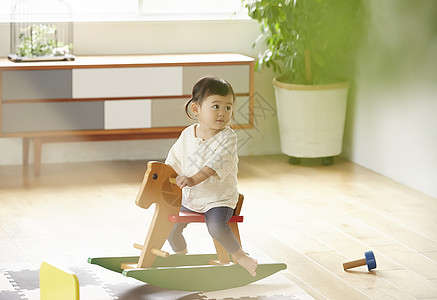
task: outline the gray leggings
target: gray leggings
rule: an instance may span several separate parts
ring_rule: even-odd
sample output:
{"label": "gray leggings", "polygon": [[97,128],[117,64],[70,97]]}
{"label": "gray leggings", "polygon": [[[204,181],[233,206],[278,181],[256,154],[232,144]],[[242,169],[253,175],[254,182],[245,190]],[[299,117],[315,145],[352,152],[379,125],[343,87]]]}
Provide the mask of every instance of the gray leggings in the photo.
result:
{"label": "gray leggings", "polygon": [[[226,249],[228,253],[233,253],[240,249],[240,244],[228,225],[228,220],[232,217],[234,210],[228,207],[215,207],[207,211],[204,215],[209,234],[216,240]],[[174,252],[184,251],[187,247],[186,241],[182,234],[183,231],[188,224],[186,223],[176,223],[173,228],[168,238],[168,240]],[[181,212],[189,212],[192,211],[183,206],[181,206]]]}

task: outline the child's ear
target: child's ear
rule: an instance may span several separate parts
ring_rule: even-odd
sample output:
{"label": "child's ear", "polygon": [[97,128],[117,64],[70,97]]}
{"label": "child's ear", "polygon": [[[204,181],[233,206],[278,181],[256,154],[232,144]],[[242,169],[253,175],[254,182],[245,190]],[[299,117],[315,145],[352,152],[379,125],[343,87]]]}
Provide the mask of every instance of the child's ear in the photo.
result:
{"label": "child's ear", "polygon": [[190,105],[190,109],[192,113],[196,116],[198,116],[199,112],[199,104],[195,102],[191,102],[193,103]]}

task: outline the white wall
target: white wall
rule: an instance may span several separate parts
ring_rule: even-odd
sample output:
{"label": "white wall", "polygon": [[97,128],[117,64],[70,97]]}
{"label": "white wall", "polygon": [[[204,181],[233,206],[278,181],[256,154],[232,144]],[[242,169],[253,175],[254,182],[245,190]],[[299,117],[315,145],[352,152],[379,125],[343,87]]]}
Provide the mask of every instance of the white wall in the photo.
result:
{"label": "white wall", "polygon": [[[256,57],[259,49],[252,49],[252,45],[259,33],[259,26],[254,20],[235,20],[231,21],[177,21],[161,22],[157,21],[111,22],[83,22],[74,24],[74,55],[112,55],[135,54],[231,52],[237,52],[251,56]],[[165,158],[174,140],[159,140],[98,142],[69,143],[61,144],[43,144],[42,163],[102,160],[143,159],[154,159]],[[271,83],[273,75],[268,72],[255,74],[255,113],[257,114],[255,128],[251,130],[242,130],[238,132],[242,145],[239,151],[240,155],[280,153],[277,123],[275,116],[275,105],[273,89]],[[0,165],[13,165],[22,164],[21,139],[16,138],[2,139],[0,141]],[[9,55],[9,24],[0,24],[0,58]],[[272,110],[261,115],[259,107]]]}
{"label": "white wall", "polygon": [[391,0],[373,0],[368,2],[371,15],[367,44],[363,47],[359,58],[360,64],[355,98],[350,102],[344,145],[344,156],[361,165],[437,198],[437,18],[437,1]]}

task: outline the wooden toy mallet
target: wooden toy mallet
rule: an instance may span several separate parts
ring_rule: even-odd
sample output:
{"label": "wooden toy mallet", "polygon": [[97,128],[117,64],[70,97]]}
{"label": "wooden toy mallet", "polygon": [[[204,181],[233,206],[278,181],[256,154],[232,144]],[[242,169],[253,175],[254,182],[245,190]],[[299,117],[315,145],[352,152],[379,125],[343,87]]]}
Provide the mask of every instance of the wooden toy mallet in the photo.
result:
{"label": "wooden toy mallet", "polygon": [[364,253],[365,257],[365,258],[349,262],[343,263],[343,267],[345,271],[351,268],[367,265],[369,271],[376,268],[376,262],[375,257],[372,251],[368,251]]}

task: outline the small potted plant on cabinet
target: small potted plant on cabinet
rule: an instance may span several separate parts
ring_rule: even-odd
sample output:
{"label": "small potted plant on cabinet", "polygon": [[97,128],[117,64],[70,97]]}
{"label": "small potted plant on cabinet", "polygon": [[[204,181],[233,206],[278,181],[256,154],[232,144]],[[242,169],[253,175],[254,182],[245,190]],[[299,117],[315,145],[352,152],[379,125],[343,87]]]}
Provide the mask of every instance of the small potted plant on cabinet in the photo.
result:
{"label": "small potted plant on cabinet", "polygon": [[362,5],[360,0],[243,0],[251,18],[258,20],[261,24],[261,33],[254,45],[264,43],[267,47],[258,57],[255,68],[272,67],[274,72],[280,75],[273,80],[276,98],[282,152],[290,156],[290,163],[299,163],[301,158],[322,157],[325,165],[332,164],[334,156],[341,154],[348,91],[354,68],[354,55],[358,41],[362,34]]}

